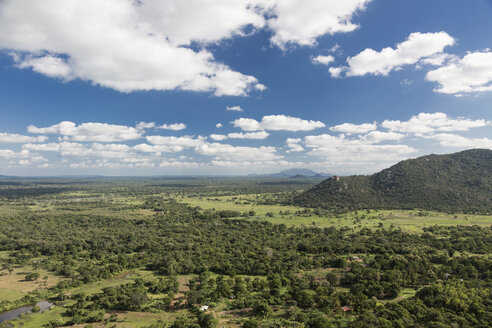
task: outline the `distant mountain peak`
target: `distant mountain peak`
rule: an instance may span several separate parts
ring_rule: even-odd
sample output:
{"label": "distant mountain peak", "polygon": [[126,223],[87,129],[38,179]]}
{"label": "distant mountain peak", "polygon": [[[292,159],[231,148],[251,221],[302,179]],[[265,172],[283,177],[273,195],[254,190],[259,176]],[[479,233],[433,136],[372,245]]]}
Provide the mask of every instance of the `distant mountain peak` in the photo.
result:
{"label": "distant mountain peak", "polygon": [[278,178],[304,178],[309,177],[320,178],[327,177],[331,176],[331,174],[327,174],[316,172],[312,170],[303,168],[291,168],[293,169],[288,169],[280,172],[278,173],[269,174],[253,175],[256,176],[277,177]]}

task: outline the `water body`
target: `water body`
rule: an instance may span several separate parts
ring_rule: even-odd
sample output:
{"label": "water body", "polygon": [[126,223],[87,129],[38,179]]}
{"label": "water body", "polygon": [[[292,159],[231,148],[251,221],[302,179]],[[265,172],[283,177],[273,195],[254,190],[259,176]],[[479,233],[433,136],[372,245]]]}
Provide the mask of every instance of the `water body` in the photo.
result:
{"label": "water body", "polygon": [[40,312],[43,312],[52,308],[53,304],[49,302],[43,301],[42,301],[35,304],[24,306],[14,309],[2,312],[0,312],[0,323],[17,318],[23,314],[27,313],[31,313],[33,308],[35,305],[39,307],[40,308]]}

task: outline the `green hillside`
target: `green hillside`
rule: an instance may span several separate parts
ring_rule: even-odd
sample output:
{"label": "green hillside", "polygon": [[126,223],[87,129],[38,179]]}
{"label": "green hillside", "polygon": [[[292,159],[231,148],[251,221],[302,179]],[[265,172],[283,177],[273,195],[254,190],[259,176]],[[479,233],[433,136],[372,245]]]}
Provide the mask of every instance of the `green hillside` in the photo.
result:
{"label": "green hillside", "polygon": [[444,155],[430,155],[404,161],[370,176],[332,177],[315,186],[295,199],[296,205],[311,207],[320,207],[340,210],[361,209],[410,209],[417,208],[453,212],[473,212],[488,213],[492,212],[492,150],[480,149],[473,149],[457,153]]}

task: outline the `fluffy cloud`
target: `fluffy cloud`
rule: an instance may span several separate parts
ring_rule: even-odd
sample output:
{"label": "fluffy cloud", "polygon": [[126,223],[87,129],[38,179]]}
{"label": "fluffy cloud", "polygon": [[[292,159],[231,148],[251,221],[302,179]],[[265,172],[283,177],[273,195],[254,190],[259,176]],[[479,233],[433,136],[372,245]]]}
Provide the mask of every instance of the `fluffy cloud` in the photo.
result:
{"label": "fluffy cloud", "polygon": [[230,122],[236,127],[238,127],[245,131],[255,131],[262,130],[261,123],[255,120],[256,119],[244,118],[240,118]]}
{"label": "fluffy cloud", "polygon": [[370,144],[383,142],[384,141],[397,141],[402,139],[406,136],[405,135],[400,133],[392,132],[391,132],[372,131],[360,137],[361,140],[366,142]]}
{"label": "fluffy cloud", "polygon": [[172,136],[146,136],[147,141],[153,145],[170,147],[174,147],[181,150],[188,148],[192,148],[200,145],[204,143],[205,138],[201,137],[196,138],[189,136],[178,137]]}
{"label": "fluffy cloud", "polygon": [[30,68],[34,71],[41,74],[54,78],[58,78],[66,80],[71,80],[73,77],[71,73],[71,69],[70,65],[61,58],[50,55],[46,55],[42,57],[32,57],[32,55],[26,55],[23,60],[18,62],[17,67],[22,69],[26,68]]}
{"label": "fluffy cloud", "polygon": [[140,131],[136,128],[125,126],[108,124],[106,123],[84,123],[77,126],[75,123],[68,121],[64,121],[49,127],[39,128],[33,125],[28,126],[27,130],[31,133],[44,134],[57,134],[65,136],[68,140],[79,141],[110,142],[115,142],[132,140],[137,139],[142,137]]}
{"label": "fluffy cloud", "polygon": [[330,126],[330,131],[343,133],[348,134],[361,134],[369,132],[377,129],[377,124],[375,123],[355,124],[349,123],[345,123],[338,125],[331,127]]}
{"label": "fluffy cloud", "polygon": [[173,45],[188,45],[195,41],[203,44],[214,43],[222,39],[246,35],[243,28],[250,26],[254,29],[263,28],[266,23],[263,13],[264,9],[257,6],[265,7],[271,1],[245,0],[238,0],[234,1],[226,0],[148,0],[140,2],[133,10],[143,21],[150,25],[152,30],[157,31],[166,36]]}
{"label": "fluffy cloud", "polygon": [[131,153],[131,149],[128,145],[122,144],[102,144],[96,143],[89,145],[85,145],[80,143],[66,142],[62,142],[58,143],[38,144],[24,144],[22,148],[25,150],[31,150],[53,152],[58,152],[63,156],[86,157],[113,158],[127,158]]}
{"label": "fluffy cloud", "polygon": [[[351,22],[351,17],[371,0],[315,0],[307,2],[299,0],[286,1],[276,0],[152,0],[140,1],[104,0],[47,0],[42,2],[34,0],[6,0],[0,2],[0,48],[13,52],[17,67],[24,69],[29,68],[47,76],[64,80],[80,79],[123,92],[139,90],[169,90],[178,89],[202,92],[212,92],[217,96],[244,96],[252,90],[265,90],[265,86],[254,77],[231,70],[227,65],[217,62],[205,46],[236,36],[243,36],[261,29],[269,29],[272,33],[271,43],[284,49],[288,44],[312,46],[321,35],[352,31],[359,26]],[[191,48],[192,44],[200,46]]]}
{"label": "fluffy cloud", "polygon": [[137,129],[140,130],[148,129],[153,128],[156,126],[155,122],[139,122],[136,126]]}
{"label": "fluffy cloud", "polygon": [[44,142],[49,138],[45,136],[40,136],[36,137],[28,136],[17,134],[4,133],[0,133],[0,143],[29,143],[40,142]]}
{"label": "fluffy cloud", "polygon": [[212,134],[208,137],[211,137],[209,138],[215,141],[220,141],[228,139],[228,136],[227,135],[217,134]]}
{"label": "fluffy cloud", "polygon": [[305,136],[304,143],[306,147],[311,148],[310,154],[313,155],[327,157],[331,162],[346,163],[349,161],[359,161],[364,165],[370,162],[383,162],[387,163],[399,160],[417,151],[418,150],[408,145],[396,144],[389,144],[385,145],[375,144],[375,140],[364,140],[364,138],[354,139],[345,138],[344,135],[338,136],[325,134],[316,136]]}
{"label": "fluffy cloud", "polygon": [[24,149],[19,152],[15,152],[9,149],[0,149],[0,157],[3,158],[9,159],[20,158],[25,158],[30,156],[30,152],[29,151]]}
{"label": "fluffy cloud", "polygon": [[116,162],[118,163],[108,161],[107,159],[103,159],[99,160],[89,160],[78,163],[73,163],[69,165],[70,168],[77,169],[99,169],[104,168],[109,169],[134,167],[141,167],[145,165],[139,165],[143,163],[139,163],[132,164]]}
{"label": "fluffy cloud", "polygon": [[151,145],[143,143],[139,144],[132,147],[132,150],[143,153],[151,153],[154,155],[159,156],[163,153],[175,153],[180,152],[189,147],[177,144],[161,145]]}
{"label": "fluffy cloud", "polygon": [[216,126],[216,128],[222,128],[223,127],[222,123],[217,123]]}
{"label": "fluffy cloud", "polygon": [[242,133],[229,133],[227,136],[232,139],[257,139],[255,140],[266,139],[269,135],[270,134],[264,131],[260,131],[258,132],[254,132],[246,133],[240,132]]}
{"label": "fluffy cloud", "polygon": [[164,160],[159,163],[159,167],[163,167],[167,168],[171,167],[184,168],[197,168],[205,166],[204,163],[193,162],[180,160],[181,159],[173,159],[169,160]]}
{"label": "fluffy cloud", "polygon": [[243,109],[239,106],[227,106],[226,109],[228,111],[230,111],[243,112]]}
{"label": "fluffy cloud", "polygon": [[210,138],[217,141],[229,139],[254,139],[259,140],[266,139],[269,135],[270,134],[264,131],[257,131],[259,132],[255,132],[243,133],[244,132],[236,133],[230,133],[226,135],[214,134],[210,135]]}
{"label": "fluffy cloud", "polygon": [[[282,115],[265,116],[260,122],[252,119],[237,120],[243,129],[252,128],[252,132],[221,134],[212,134],[208,137],[198,136],[146,136],[146,142],[134,145],[133,138],[124,137],[129,128],[140,137],[146,128],[153,128],[156,124],[141,122],[134,128],[97,123],[85,123],[80,125],[70,122],[62,122],[52,126],[40,128],[29,126],[29,132],[61,135],[58,142],[45,143],[46,136],[32,137],[14,134],[0,134],[0,139],[7,142],[20,141],[24,143],[20,151],[15,149],[0,149],[0,158],[12,168],[18,166],[89,168],[186,168],[212,172],[218,167],[236,169],[243,168],[247,173],[257,170],[276,170],[280,167],[308,167],[325,172],[334,172],[346,174],[374,172],[411,156],[421,155],[416,146],[424,143],[440,152],[436,147],[471,148],[492,148],[492,140],[487,137],[473,135],[470,131],[466,137],[455,133],[490,127],[492,122],[482,119],[450,117],[444,113],[419,113],[406,121],[386,120],[380,124],[376,123],[357,124],[345,123],[330,128],[335,134],[310,135],[303,138],[287,138],[282,150],[273,147],[274,143],[258,147],[249,147],[213,142],[234,139],[266,139],[269,135],[268,130],[282,129],[291,131],[299,130],[299,126],[311,129],[320,122],[307,121]],[[310,159],[304,163],[292,163],[287,156]],[[92,142],[93,139],[104,140],[119,139],[113,143]],[[58,158],[51,154],[45,158],[38,153],[58,153]],[[186,152],[179,155],[187,155],[173,158],[173,153]],[[77,138],[85,142],[74,142]],[[65,157],[59,162],[59,156]]]}
{"label": "fluffy cloud", "polygon": [[269,116],[265,116],[262,118],[261,125],[265,130],[280,131],[278,130],[293,131],[309,131],[314,129],[319,128],[325,127],[325,124],[319,121],[308,120],[304,120],[299,118],[289,116],[281,115],[271,115]]}
{"label": "fluffy cloud", "polygon": [[317,128],[325,127],[325,124],[319,121],[305,120],[299,118],[283,115],[269,115],[262,118],[261,122],[248,118],[241,118],[234,121],[231,123],[236,127],[238,127],[245,131],[256,131],[260,130],[281,131],[281,130],[294,132],[299,131],[308,131],[313,130]]}
{"label": "fluffy cloud", "polygon": [[[239,33],[245,25],[264,26],[263,17],[258,15],[242,0],[230,6],[229,1],[151,1],[139,2],[115,0],[88,0],[83,2],[76,0],[47,0],[42,3],[34,0],[8,0],[0,2],[0,48],[16,51],[18,68],[31,68],[38,73],[67,80],[78,78],[123,92],[138,90],[170,90],[178,88],[185,90],[213,92],[216,96],[229,95],[246,95],[250,89],[262,88],[255,77],[233,71],[225,65],[215,61],[212,54],[204,49],[196,51],[180,45],[189,44],[192,40],[210,42]],[[215,23],[197,25],[197,21],[204,20]],[[174,24],[178,19],[180,23]]]}
{"label": "fluffy cloud", "polygon": [[286,141],[286,145],[288,148],[287,152],[289,153],[292,152],[299,152],[304,151],[304,148],[299,144],[303,141],[302,140],[301,138],[287,138]]}
{"label": "fluffy cloud", "polygon": [[186,124],[182,123],[175,123],[173,124],[164,124],[158,127],[158,128],[168,130],[178,131],[186,129]]}
{"label": "fluffy cloud", "polygon": [[30,159],[23,159],[19,160],[18,164],[21,166],[37,166],[41,163],[45,163],[40,166],[41,167],[50,167],[50,164],[46,163],[48,160],[42,156],[38,155],[32,155],[28,158]]}
{"label": "fluffy cloud", "polygon": [[417,32],[409,35],[408,39],[401,43],[397,44],[395,49],[390,47],[385,48],[378,52],[372,49],[366,49],[354,57],[347,58],[347,66],[330,68],[331,75],[335,77],[340,77],[344,72],[346,76],[362,76],[367,74],[382,75],[388,75],[391,71],[400,69],[402,66],[416,64],[422,59],[442,53],[445,47],[454,45],[455,40],[445,32],[429,33],[421,33]]}
{"label": "fluffy cloud", "polygon": [[412,133],[420,134],[425,133],[430,133],[438,131],[467,131],[473,128],[483,127],[491,124],[483,119],[475,120],[464,118],[450,118],[444,113],[436,112],[438,113],[421,113],[413,117],[409,121],[391,120],[384,120],[381,126],[395,132]]}
{"label": "fluffy cloud", "polygon": [[289,44],[295,44],[305,46],[312,46],[316,44],[316,38],[326,34],[333,34],[343,32],[350,32],[358,28],[358,25],[351,22],[351,18],[358,10],[362,10],[370,0],[312,0],[308,1],[298,0],[288,0],[268,1],[273,2],[272,17],[268,22],[268,26],[274,33],[271,42],[281,48],[285,48]]}
{"label": "fluffy cloud", "polygon": [[427,138],[432,139],[439,141],[441,146],[449,147],[466,148],[483,148],[492,149],[492,139],[486,138],[469,138],[454,134],[443,133],[441,134],[437,134],[428,136]]}
{"label": "fluffy cloud", "polygon": [[457,59],[458,58],[454,55],[443,53],[439,53],[429,57],[422,59],[419,63],[419,64],[424,65],[438,66],[442,66],[444,64]]}
{"label": "fluffy cloud", "polygon": [[274,161],[283,158],[283,156],[276,154],[276,150],[275,147],[268,147],[264,146],[256,148],[254,147],[238,147],[227,144],[211,143],[206,143],[196,147],[195,151],[199,154],[210,156],[213,156],[215,160],[226,161],[231,161],[235,162],[240,161]]}
{"label": "fluffy cloud", "polygon": [[136,129],[141,131],[142,130],[153,128],[168,130],[178,131],[186,129],[186,124],[182,123],[164,124],[157,126],[155,122],[141,122],[136,125]]}
{"label": "fluffy cloud", "polygon": [[329,55],[323,56],[325,55],[319,55],[315,57],[312,57],[311,60],[314,65],[315,64],[329,65],[331,63],[335,61],[335,59],[333,56]]}
{"label": "fluffy cloud", "polygon": [[436,92],[448,94],[454,94],[492,91],[492,52],[489,51],[485,52],[476,52],[465,55],[462,59],[450,61],[446,66],[438,68],[427,73],[426,78],[429,81],[438,83],[439,87],[435,89]]}

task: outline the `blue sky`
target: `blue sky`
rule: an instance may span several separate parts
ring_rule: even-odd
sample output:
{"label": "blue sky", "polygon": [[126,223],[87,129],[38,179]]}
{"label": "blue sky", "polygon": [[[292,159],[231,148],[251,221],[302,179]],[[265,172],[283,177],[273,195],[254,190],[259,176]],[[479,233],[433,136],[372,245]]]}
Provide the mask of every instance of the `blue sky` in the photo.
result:
{"label": "blue sky", "polygon": [[315,0],[308,2],[297,0],[142,0],[137,2],[128,0],[48,0],[41,3],[34,0],[5,0],[0,3],[0,125],[0,174],[13,175],[103,174],[108,175],[237,174],[273,172],[294,167],[305,167],[318,171],[343,175],[372,173],[402,160],[432,153],[448,153],[471,148],[492,148],[492,1],[480,0],[473,1]]}

